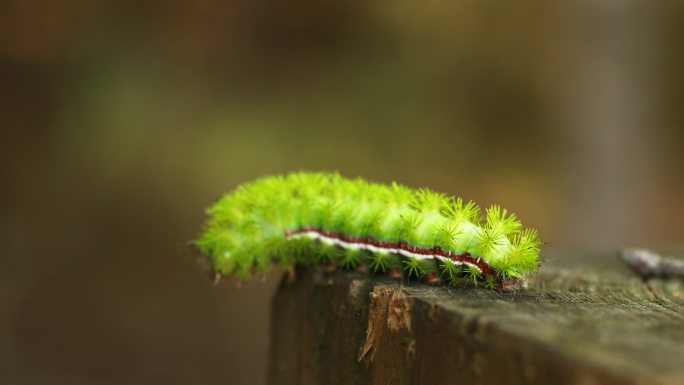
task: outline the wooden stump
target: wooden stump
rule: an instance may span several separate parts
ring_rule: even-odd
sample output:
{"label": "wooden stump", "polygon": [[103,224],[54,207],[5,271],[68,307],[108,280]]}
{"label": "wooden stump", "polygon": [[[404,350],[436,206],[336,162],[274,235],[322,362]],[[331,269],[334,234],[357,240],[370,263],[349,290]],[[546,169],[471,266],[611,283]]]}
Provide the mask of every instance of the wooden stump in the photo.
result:
{"label": "wooden stump", "polygon": [[643,281],[631,273],[614,256],[565,255],[551,257],[525,289],[515,293],[501,293],[474,287],[434,287],[419,283],[408,283],[351,272],[326,273],[316,270],[300,270],[294,283],[283,281],[273,301],[272,338],[268,379],[271,385],[342,384],[627,384],[684,384],[684,284],[680,281]]}

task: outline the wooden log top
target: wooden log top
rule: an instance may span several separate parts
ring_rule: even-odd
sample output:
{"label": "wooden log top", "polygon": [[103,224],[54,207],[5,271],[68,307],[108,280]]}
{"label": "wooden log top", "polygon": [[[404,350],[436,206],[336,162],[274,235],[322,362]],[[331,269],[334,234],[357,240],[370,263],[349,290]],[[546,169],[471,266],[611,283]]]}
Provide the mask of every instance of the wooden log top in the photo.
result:
{"label": "wooden log top", "polygon": [[616,256],[579,254],[549,255],[547,261],[525,289],[515,293],[503,293],[471,287],[436,287],[418,283],[409,283],[352,272],[323,273],[317,270],[300,270],[294,283],[283,282],[274,299],[269,380],[271,384],[400,384],[419,383],[436,384],[455,383],[482,384],[587,383],[684,384],[684,283],[679,280],[643,280],[626,268]]}

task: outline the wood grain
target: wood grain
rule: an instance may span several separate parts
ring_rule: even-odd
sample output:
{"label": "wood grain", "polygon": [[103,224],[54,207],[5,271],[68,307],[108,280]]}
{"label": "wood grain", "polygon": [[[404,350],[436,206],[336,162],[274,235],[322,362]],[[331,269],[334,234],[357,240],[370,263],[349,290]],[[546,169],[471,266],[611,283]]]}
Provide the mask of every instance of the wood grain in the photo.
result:
{"label": "wood grain", "polygon": [[515,293],[501,293],[474,287],[436,287],[418,283],[409,283],[353,272],[326,273],[316,270],[300,270],[294,283],[283,281],[273,300],[272,339],[268,379],[270,384],[545,384],[684,384],[684,284],[680,281],[642,280],[627,269],[615,256],[578,253],[549,256],[538,274],[528,282],[527,288]]}

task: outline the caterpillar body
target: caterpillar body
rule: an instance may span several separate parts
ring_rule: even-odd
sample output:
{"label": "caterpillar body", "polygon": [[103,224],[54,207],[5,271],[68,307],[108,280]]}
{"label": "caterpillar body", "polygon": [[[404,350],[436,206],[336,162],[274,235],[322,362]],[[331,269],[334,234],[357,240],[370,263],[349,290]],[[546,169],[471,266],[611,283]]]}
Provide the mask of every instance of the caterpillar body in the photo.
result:
{"label": "caterpillar body", "polygon": [[386,185],[368,182],[362,179],[347,179],[335,173],[298,172],[282,176],[270,176],[239,186],[235,191],[222,197],[207,210],[208,216],[203,232],[192,244],[206,257],[211,271],[219,275],[235,275],[240,279],[246,279],[269,268],[274,263],[289,269],[296,264],[305,266],[332,265],[347,269],[365,267],[373,273],[386,273],[393,277],[402,277],[454,284],[468,279],[500,290],[517,289],[524,278],[537,271],[541,243],[534,229],[524,229],[516,216],[495,204],[482,212],[476,204],[427,189],[412,189],[396,183]]}

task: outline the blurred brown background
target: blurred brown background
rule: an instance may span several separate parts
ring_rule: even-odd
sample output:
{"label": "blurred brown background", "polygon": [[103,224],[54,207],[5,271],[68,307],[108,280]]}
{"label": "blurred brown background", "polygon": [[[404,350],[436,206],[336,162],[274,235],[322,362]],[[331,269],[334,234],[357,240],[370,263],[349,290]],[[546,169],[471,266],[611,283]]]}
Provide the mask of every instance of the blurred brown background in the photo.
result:
{"label": "blurred brown background", "polygon": [[263,382],[268,342],[269,300],[280,275],[275,271],[265,283],[253,282],[239,290],[227,283],[214,288],[193,262],[184,245],[200,231],[206,205],[236,185],[262,175],[304,169],[341,171],[344,175],[430,187],[488,204],[497,202],[515,212],[547,241],[546,255],[562,249],[612,250],[623,245],[676,246],[684,243],[684,152],[684,49],[684,6],[680,0],[559,2],[290,0],[280,1],[54,1],[14,0],[0,2],[0,101],[2,204],[0,231],[0,384],[259,384]]}

